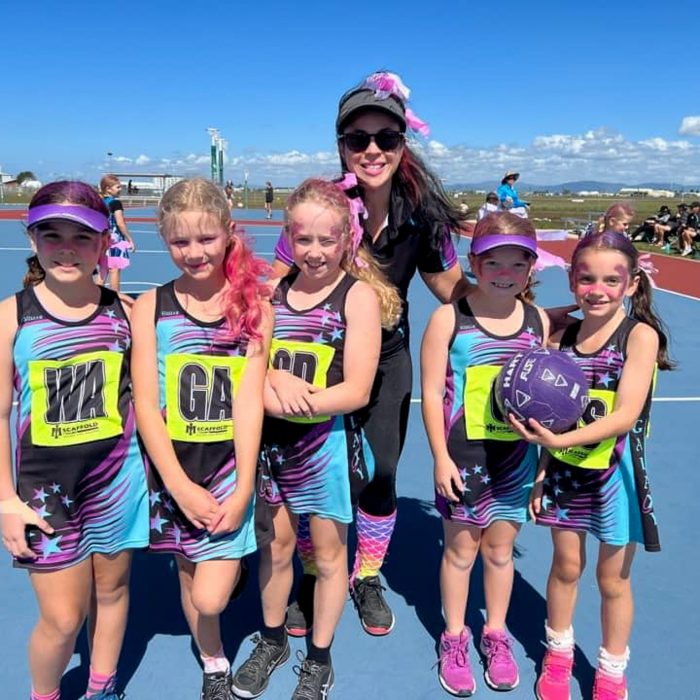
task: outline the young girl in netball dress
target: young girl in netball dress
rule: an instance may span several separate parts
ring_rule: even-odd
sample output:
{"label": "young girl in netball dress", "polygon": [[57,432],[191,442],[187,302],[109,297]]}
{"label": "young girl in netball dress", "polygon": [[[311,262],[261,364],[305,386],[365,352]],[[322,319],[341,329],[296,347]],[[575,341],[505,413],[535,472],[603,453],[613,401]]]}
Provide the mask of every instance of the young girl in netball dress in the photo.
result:
{"label": "young girl in netball dress", "polygon": [[440,579],[446,628],[441,637],[439,649],[439,680],[447,691],[462,698],[475,693],[476,684],[469,662],[470,630],[465,625],[470,576],[477,554],[482,551],[486,605],[486,623],[481,634],[481,652],[486,656],[485,681],[496,690],[510,690],[519,684],[518,669],[511,650],[512,640],[504,628],[514,578],[513,547],[519,529],[527,519],[529,494],[537,466],[537,450],[514,432],[493,401],[493,384],[502,366],[516,353],[542,345],[548,334],[548,317],[531,303],[530,275],[538,254],[535,229],[528,220],[509,213],[492,213],[477,223],[471,245],[470,263],[477,280],[477,288],[466,297],[441,307],[433,314],[424,336],[421,354],[423,416],[433,456],[437,507],[443,518],[445,540]]}
{"label": "young girl in netball dress", "polygon": [[[72,655],[78,632],[90,612],[90,672],[86,699],[116,700],[116,669],[126,626],[129,599],[128,584],[132,550],[148,544],[148,510],[145,471],[137,440],[130,384],[130,301],[93,283],[93,271],[109,246],[108,211],[94,189],[85,183],[64,181],[43,186],[29,203],[27,228],[35,253],[25,289],[0,303],[0,408],[3,448],[0,454],[0,501],[3,541],[18,566],[28,570],[39,606],[39,620],[28,643],[33,700],[58,700],[60,679]],[[17,395],[15,473],[13,485],[9,427],[13,390]]]}
{"label": "young girl in netball dress", "polygon": [[175,554],[180,579],[182,606],[204,666],[201,700],[229,700],[231,696],[231,669],[222,648],[219,617],[228,603],[240,572],[240,559],[258,548],[268,534],[256,529],[254,489],[263,413],[263,383],[267,366],[272,319],[268,288],[260,281],[267,265],[253,256],[243,236],[235,229],[223,192],[204,179],[182,180],[166,191],[159,208],[159,227],[173,261],[182,274],[173,281],[140,297],[134,308],[134,383],[139,430],[148,453],[149,470],[151,551]]}
{"label": "young girl in netball dress", "polygon": [[276,391],[266,384],[265,406],[267,414],[263,443],[274,491],[268,491],[268,498],[275,506],[275,539],[273,545],[262,552],[260,577],[263,603],[264,629],[256,647],[234,676],[234,693],[243,698],[257,697],[266,689],[271,672],[288,658],[290,652],[285,625],[286,606],[292,585],[292,562],[299,516],[309,514],[311,539],[318,570],[314,607],[314,625],[309,652],[302,664],[294,699],[324,700],[335,682],[329,649],[347,597],[348,573],[346,537],[354,499],[360,493],[373,473],[373,461],[355,413],[368,402],[379,357],[382,326],[391,327],[399,320],[401,306],[396,289],[385,281],[375,262],[360,244],[363,232],[359,217],[364,208],[359,198],[349,199],[343,188],[356,184],[354,176],[347,176],[340,184],[312,178],[295,189],[287,204],[287,230],[295,262],[294,271],[280,282],[274,297],[275,321],[272,344],[272,371],[287,375],[287,384],[279,383]]}

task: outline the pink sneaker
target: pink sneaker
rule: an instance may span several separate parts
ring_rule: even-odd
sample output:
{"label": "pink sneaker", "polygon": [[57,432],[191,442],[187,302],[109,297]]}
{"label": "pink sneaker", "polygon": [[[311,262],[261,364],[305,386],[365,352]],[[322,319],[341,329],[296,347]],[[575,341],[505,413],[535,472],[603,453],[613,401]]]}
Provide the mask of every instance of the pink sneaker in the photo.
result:
{"label": "pink sneaker", "polygon": [[493,631],[484,629],[481,640],[480,649],[486,658],[485,680],[492,689],[503,691],[514,689],[519,683],[518,668],[512,652],[513,639],[504,631]]}
{"label": "pink sneaker", "polygon": [[620,679],[615,678],[606,674],[602,670],[597,669],[595,675],[592,698],[592,700],[627,700],[628,696],[626,680],[624,676]]}
{"label": "pink sneaker", "polygon": [[536,696],[538,700],[571,700],[570,686],[573,664],[573,653],[569,654],[547,649],[543,661],[541,673],[536,683]]}
{"label": "pink sneaker", "polygon": [[470,665],[468,653],[468,648],[471,638],[470,630],[465,627],[459,637],[448,636],[445,632],[441,635],[439,650],[439,680],[443,688],[451,694],[460,697],[469,697],[476,691],[476,683]]}

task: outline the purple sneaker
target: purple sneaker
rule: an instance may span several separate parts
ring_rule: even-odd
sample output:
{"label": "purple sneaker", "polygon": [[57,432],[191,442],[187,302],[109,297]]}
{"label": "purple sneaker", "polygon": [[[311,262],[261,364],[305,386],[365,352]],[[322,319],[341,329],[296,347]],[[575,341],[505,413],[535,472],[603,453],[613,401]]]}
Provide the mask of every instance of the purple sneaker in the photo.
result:
{"label": "purple sneaker", "polygon": [[465,627],[458,637],[449,635],[445,632],[441,635],[439,649],[439,680],[443,688],[452,695],[460,697],[469,697],[476,691],[476,683],[470,665],[468,654],[468,648],[471,638],[470,628]]}
{"label": "purple sneaker", "polygon": [[486,658],[485,679],[488,685],[493,689],[503,691],[514,689],[519,683],[518,668],[512,652],[513,640],[504,630],[488,630],[484,628],[479,649]]}

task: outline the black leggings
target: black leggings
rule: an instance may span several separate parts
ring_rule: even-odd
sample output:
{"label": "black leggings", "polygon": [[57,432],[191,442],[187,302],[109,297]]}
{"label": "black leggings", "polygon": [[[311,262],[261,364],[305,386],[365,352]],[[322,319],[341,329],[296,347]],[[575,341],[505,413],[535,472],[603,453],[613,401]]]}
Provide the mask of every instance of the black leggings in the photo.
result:
{"label": "black leggings", "polygon": [[364,512],[374,516],[389,516],[396,510],[396,472],[407,431],[412,385],[412,363],[408,345],[405,345],[380,360],[369,403],[363,412],[363,427],[375,459],[375,473],[374,478],[360,495],[359,506]]}

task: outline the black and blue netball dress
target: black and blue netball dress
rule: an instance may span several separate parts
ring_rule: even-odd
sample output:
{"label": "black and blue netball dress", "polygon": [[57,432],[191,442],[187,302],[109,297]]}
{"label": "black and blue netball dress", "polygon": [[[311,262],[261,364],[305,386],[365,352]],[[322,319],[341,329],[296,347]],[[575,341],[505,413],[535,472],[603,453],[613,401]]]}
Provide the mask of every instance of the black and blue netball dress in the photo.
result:
{"label": "black and blue netball dress", "polygon": [[[287,419],[265,418],[263,433],[263,452],[271,477],[267,482],[266,497],[272,505],[284,502],[294,514],[310,513],[349,524],[352,520],[352,503],[374,473],[374,460],[355,413],[342,415]],[[276,290],[273,301],[275,320],[271,350],[271,365],[276,369],[288,371],[314,385],[325,389],[343,382],[344,347],[346,330],[345,306],[348,293],[357,280],[346,274],[323,301],[308,310],[295,310],[288,301],[289,290],[296,277],[297,272],[282,280]]]}
{"label": "black and blue netball dress", "polygon": [[[542,507],[536,523],[563,529],[587,531],[606,544],[622,546],[632,542],[642,543],[647,551],[660,551],[659,535],[647,471],[645,448],[653,389],[653,385],[632,431],[594,444],[551,451],[544,458],[548,460],[543,486]],[[575,347],[582,322],[574,323],[565,330],[559,348],[568,354],[584,371],[589,383],[589,403],[579,426],[585,425],[612,412],[627,353],[628,336],[638,322],[626,316],[603,346],[597,352],[585,354]]]}
{"label": "black and blue netball dress", "polygon": [[445,430],[448,452],[458,469],[465,487],[460,502],[451,502],[436,493],[436,507],[443,517],[452,521],[483,528],[498,520],[507,520],[521,523],[527,520],[529,497],[537,467],[537,448],[519,437],[498,409],[494,395],[494,382],[502,367],[516,354],[542,345],[544,332],[538,308],[523,303],[523,324],[517,332],[508,336],[497,336],[483,328],[473,313],[466,298],[454,302],[455,326],[449,348],[444,400]]}
{"label": "black and blue netball dress", "polygon": [[[235,491],[237,478],[234,438],[233,404],[238,384],[246,366],[247,338],[232,339],[227,335],[225,319],[207,322],[194,318],[183,309],[177,298],[172,281],[156,290],[156,310],[155,314],[160,404],[168,432],[181,467],[191,481],[206,489],[221,503]],[[271,529],[253,496],[239,529],[231,533],[215,536],[191,524],[167,490],[155,468],[149,464],[150,534],[152,551],[180,555],[193,562],[215,559],[237,559],[253,552],[272,538]]]}
{"label": "black and blue netball dress", "polygon": [[13,348],[14,383],[18,398],[17,411],[16,477],[18,496],[56,530],[50,536],[33,527],[26,528],[29,545],[38,557],[34,560],[18,560],[18,564],[34,570],[51,571],[73,566],[94,553],[115,554],[123,550],[145,547],[148,543],[148,508],[145,468],[137,440],[129,370],[131,329],[117,293],[101,288],[99,306],[88,319],[69,322],[53,316],[42,307],[32,286],[16,294],[18,327]]}

